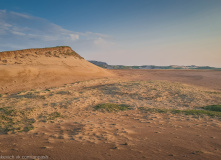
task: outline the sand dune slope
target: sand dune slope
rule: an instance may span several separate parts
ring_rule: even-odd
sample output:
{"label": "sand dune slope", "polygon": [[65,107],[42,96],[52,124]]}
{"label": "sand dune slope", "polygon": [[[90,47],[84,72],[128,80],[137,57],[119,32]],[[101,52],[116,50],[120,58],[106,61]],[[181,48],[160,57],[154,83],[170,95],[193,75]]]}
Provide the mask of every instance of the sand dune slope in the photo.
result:
{"label": "sand dune slope", "polygon": [[111,73],[107,71],[92,64],[85,60],[75,52],[69,47],[56,47],[52,48],[34,49],[29,49],[16,51],[0,52],[0,93],[13,92],[30,89],[37,88],[46,88],[73,82],[76,81],[85,80],[93,78],[104,77],[111,76]]}

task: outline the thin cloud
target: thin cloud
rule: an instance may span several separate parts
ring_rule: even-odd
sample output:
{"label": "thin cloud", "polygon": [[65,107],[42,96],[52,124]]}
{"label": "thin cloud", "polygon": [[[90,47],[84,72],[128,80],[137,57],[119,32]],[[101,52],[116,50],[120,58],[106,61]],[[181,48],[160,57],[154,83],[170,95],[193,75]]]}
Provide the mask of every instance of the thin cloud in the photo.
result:
{"label": "thin cloud", "polygon": [[98,33],[88,32],[77,32],[65,29],[58,25],[52,23],[45,19],[33,16],[15,12],[11,12],[6,10],[0,10],[0,51],[10,50],[14,50],[28,48],[36,48],[53,46],[62,45],[66,45],[71,46],[74,50],[83,51],[83,54],[87,54],[89,52],[84,52],[86,47],[88,51],[94,49],[99,50],[99,47],[103,48],[105,46],[109,46],[109,44],[114,44],[111,40],[110,36]]}
{"label": "thin cloud", "polygon": [[70,34],[70,38],[73,40],[78,40],[79,39],[79,35],[77,34]]}
{"label": "thin cloud", "polygon": [[30,19],[34,18],[33,17],[25,14],[14,12],[9,12],[12,14],[16,16],[25,18]]}
{"label": "thin cloud", "polygon": [[23,36],[27,35],[24,33],[15,31],[11,31],[11,33],[15,34],[16,35]]}
{"label": "thin cloud", "polygon": [[94,42],[95,45],[98,46],[105,48],[108,48],[114,45],[114,43],[112,42],[110,42],[105,39],[101,37],[99,37],[95,39]]}

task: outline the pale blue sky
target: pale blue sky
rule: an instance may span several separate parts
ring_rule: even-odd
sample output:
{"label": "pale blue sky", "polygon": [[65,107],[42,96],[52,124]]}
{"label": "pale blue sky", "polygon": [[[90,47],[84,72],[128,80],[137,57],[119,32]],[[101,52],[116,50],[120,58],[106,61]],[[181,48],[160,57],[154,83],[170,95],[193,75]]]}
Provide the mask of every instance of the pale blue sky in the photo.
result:
{"label": "pale blue sky", "polygon": [[221,0],[61,0],[0,0],[0,51],[7,50],[14,50],[18,49],[48,47],[60,45],[68,45],[86,59],[104,61],[110,64],[137,65],[207,65],[221,67]]}

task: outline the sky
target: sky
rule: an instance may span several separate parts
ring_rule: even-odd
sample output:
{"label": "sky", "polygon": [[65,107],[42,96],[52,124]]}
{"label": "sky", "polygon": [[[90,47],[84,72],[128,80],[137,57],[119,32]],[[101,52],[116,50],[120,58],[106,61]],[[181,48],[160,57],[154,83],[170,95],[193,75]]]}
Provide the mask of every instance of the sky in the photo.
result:
{"label": "sky", "polygon": [[221,67],[221,0],[0,0],[0,51],[4,51],[31,48],[37,48],[59,46],[70,46],[75,51],[87,60],[92,60],[103,61],[113,65],[119,64],[124,65],[193,65]]}

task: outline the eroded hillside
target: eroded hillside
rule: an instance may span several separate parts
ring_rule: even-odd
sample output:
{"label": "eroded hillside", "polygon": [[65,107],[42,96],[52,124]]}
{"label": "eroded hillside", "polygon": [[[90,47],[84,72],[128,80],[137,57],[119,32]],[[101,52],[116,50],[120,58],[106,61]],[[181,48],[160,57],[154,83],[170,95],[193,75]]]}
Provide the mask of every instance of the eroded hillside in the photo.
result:
{"label": "eroded hillside", "polygon": [[28,89],[39,88],[45,88],[54,86],[58,86],[66,83],[70,83],[76,81],[109,76],[112,74],[108,71],[96,66],[88,62],[69,47],[65,46],[59,47],[46,48],[32,49],[27,49],[23,50],[13,51],[0,52],[0,93],[14,92]]}
{"label": "eroded hillside", "polygon": [[0,64],[30,64],[29,61],[24,61],[28,58],[31,59],[35,59],[41,57],[53,57],[62,58],[66,58],[70,56],[81,59],[83,59],[83,58],[69,47],[67,46],[60,46],[60,47],[42,48],[24,49],[25,50],[10,51],[0,52]]}

